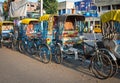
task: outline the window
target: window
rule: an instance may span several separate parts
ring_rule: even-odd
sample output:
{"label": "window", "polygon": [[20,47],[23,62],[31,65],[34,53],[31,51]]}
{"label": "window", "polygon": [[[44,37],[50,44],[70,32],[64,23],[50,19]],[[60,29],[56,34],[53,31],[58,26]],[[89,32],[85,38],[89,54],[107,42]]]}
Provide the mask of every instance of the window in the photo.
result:
{"label": "window", "polygon": [[98,8],[98,12],[100,12],[100,5]]}
{"label": "window", "polygon": [[120,9],[120,5],[118,4],[114,5],[112,5],[113,9]]}
{"label": "window", "polygon": [[66,10],[64,8],[62,11],[62,14],[65,14],[66,12]]}
{"label": "window", "polygon": [[111,10],[110,5],[106,6],[102,6],[102,11]]}
{"label": "window", "polygon": [[31,5],[31,7],[34,7],[34,5]]}
{"label": "window", "polygon": [[61,10],[58,11],[59,15],[61,15]]}
{"label": "window", "polygon": [[67,14],[71,14],[71,10],[69,9],[67,9]]}

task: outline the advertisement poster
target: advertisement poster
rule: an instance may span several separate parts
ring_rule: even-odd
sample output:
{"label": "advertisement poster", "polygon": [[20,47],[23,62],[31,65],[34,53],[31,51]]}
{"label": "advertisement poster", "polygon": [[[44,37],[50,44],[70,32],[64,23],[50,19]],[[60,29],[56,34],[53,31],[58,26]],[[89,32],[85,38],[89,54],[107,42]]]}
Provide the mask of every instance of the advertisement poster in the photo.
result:
{"label": "advertisement poster", "polygon": [[89,17],[97,17],[97,7],[93,2],[92,0],[81,0],[83,1],[79,1],[74,3],[75,5],[75,9],[78,13],[80,11],[84,16]]}

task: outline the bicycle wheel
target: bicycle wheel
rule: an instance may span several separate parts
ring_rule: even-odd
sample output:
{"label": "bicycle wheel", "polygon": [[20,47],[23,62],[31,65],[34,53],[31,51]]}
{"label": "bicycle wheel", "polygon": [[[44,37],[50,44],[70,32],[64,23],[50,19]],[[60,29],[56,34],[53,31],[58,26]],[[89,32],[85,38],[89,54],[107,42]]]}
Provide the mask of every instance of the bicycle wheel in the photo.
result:
{"label": "bicycle wheel", "polygon": [[20,41],[19,44],[19,50],[21,53],[25,53],[26,51],[26,46],[25,41]]}
{"label": "bicycle wheel", "polygon": [[55,59],[56,63],[60,64],[62,61],[62,54],[61,47],[58,43],[57,45],[56,43],[55,47],[54,51],[55,49],[55,53],[54,56],[55,54]]}
{"label": "bicycle wheel", "polygon": [[26,50],[29,55],[34,55],[37,49],[37,47],[35,43],[30,41],[30,43],[29,41],[26,49]]}
{"label": "bicycle wheel", "polygon": [[101,79],[105,79],[109,78],[112,74],[113,70],[113,65],[109,57],[107,56],[109,55],[104,54],[101,52],[99,52],[99,53],[93,56],[91,64],[91,69],[93,73],[96,77]]}
{"label": "bicycle wheel", "polygon": [[11,45],[12,50],[16,50],[14,51],[18,50],[18,44],[17,40],[13,39],[15,40],[12,40]]}
{"label": "bicycle wheel", "polygon": [[111,75],[111,77],[115,75],[117,73],[118,69],[118,65],[116,57],[113,55],[110,54],[112,54],[109,50],[105,49],[101,49],[99,50],[105,54],[110,55],[107,57],[109,57],[112,62],[113,66],[113,71]]}
{"label": "bicycle wheel", "polygon": [[111,77],[115,76],[118,70],[118,66],[117,61],[113,60],[112,61],[113,67],[113,71],[111,75]]}
{"label": "bicycle wheel", "polygon": [[1,42],[2,38],[2,35],[0,33],[0,48],[2,48],[2,40]]}
{"label": "bicycle wheel", "polygon": [[51,61],[52,57],[51,51],[49,46],[45,44],[41,45],[40,45],[39,49],[39,53],[38,53],[40,58],[40,62],[41,61],[44,63],[49,63]]}

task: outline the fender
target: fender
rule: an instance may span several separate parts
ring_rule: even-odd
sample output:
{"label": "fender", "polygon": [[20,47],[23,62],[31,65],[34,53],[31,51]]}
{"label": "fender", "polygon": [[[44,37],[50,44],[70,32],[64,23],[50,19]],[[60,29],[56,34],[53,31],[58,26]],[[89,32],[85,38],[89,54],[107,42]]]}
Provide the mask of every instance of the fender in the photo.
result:
{"label": "fender", "polygon": [[110,53],[109,54],[115,62],[117,59],[114,54],[109,51],[109,50],[105,48],[102,48],[98,50],[104,50],[108,52],[106,53]]}

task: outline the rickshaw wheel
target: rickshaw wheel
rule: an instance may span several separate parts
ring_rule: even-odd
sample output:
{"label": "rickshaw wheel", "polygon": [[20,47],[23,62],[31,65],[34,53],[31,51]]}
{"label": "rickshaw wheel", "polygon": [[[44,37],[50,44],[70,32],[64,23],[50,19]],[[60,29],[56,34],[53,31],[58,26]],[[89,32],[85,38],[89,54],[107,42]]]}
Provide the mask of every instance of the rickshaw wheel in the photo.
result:
{"label": "rickshaw wheel", "polygon": [[56,44],[55,47],[55,59],[56,63],[60,64],[62,61],[62,53],[60,44]]}
{"label": "rickshaw wheel", "polygon": [[99,55],[96,55],[92,57],[90,66],[93,73],[97,78],[102,79],[106,79],[110,77],[111,77],[113,70],[113,65],[110,59],[107,55],[100,52]]}
{"label": "rickshaw wheel", "polygon": [[49,63],[51,61],[52,57],[51,51],[49,46],[45,44],[41,45],[40,45],[39,49],[39,53],[38,53],[40,58],[40,62],[41,61],[44,63]]}
{"label": "rickshaw wheel", "polygon": [[110,77],[114,76],[116,74],[118,70],[118,65],[117,60],[115,60],[111,57],[107,51],[103,49],[101,49],[99,50],[105,54],[109,55],[108,57],[109,57],[112,62],[113,66],[113,71]]}
{"label": "rickshaw wheel", "polygon": [[2,48],[2,44],[0,42],[0,48]]}
{"label": "rickshaw wheel", "polygon": [[20,41],[19,44],[19,50],[21,53],[25,53],[25,45],[23,41]]}
{"label": "rickshaw wheel", "polygon": [[35,43],[31,42],[29,42],[29,46],[28,44],[26,50],[29,55],[34,55],[36,50],[37,50],[37,45],[36,47]]}
{"label": "rickshaw wheel", "polygon": [[13,50],[18,50],[18,44],[17,40],[13,40],[11,44],[12,51]]}
{"label": "rickshaw wheel", "polygon": [[1,33],[0,36],[0,48],[2,48],[1,36]]}
{"label": "rickshaw wheel", "polygon": [[16,50],[15,44],[14,41],[11,43],[11,46],[12,50]]}

